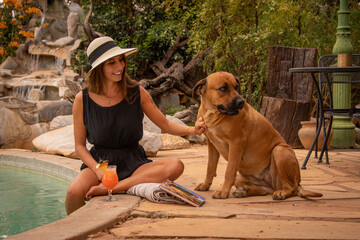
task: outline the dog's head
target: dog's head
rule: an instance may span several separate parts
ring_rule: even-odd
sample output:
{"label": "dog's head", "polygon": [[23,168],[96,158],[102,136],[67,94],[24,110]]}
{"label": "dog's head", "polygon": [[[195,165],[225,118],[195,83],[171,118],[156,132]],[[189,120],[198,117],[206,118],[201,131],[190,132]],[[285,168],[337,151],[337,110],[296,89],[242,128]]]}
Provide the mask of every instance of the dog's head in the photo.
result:
{"label": "dog's head", "polygon": [[237,115],[244,105],[245,101],[240,95],[240,88],[239,81],[232,74],[225,72],[218,72],[211,74],[205,79],[200,80],[195,86],[193,90],[193,98],[197,99],[200,95],[201,97],[202,104],[211,105],[217,108],[220,113],[232,116],[233,115]]}

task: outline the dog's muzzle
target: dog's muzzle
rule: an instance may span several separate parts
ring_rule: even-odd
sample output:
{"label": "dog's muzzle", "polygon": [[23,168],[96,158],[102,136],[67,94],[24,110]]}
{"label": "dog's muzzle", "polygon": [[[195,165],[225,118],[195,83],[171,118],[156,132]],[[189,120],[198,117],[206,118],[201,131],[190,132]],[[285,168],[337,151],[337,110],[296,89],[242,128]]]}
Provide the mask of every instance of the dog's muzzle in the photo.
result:
{"label": "dog's muzzle", "polygon": [[221,114],[229,115],[230,116],[237,115],[242,108],[243,108],[244,104],[244,100],[241,98],[235,98],[234,100],[225,107],[225,106],[221,104],[216,106],[218,110]]}

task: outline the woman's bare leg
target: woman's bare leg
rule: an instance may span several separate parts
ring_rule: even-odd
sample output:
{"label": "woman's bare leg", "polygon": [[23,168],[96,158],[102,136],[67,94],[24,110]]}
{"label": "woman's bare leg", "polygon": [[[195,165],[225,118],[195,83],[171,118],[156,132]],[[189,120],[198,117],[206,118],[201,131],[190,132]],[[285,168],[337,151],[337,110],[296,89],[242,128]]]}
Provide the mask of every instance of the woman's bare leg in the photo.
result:
{"label": "woman's bare leg", "polygon": [[87,168],[83,170],[77,175],[68,188],[65,200],[65,208],[68,215],[72,213],[72,212],[85,205],[85,201],[84,201],[86,193],[88,192],[91,187],[99,184],[100,183],[96,175],[91,169]]}
{"label": "woman's bare leg", "polygon": [[[144,164],[135,170],[131,176],[118,182],[118,183],[113,190],[113,193],[116,193],[126,191],[133,186],[142,183],[160,183],[166,179],[175,180],[183,173],[184,167],[183,163],[179,160],[160,160]],[[93,185],[85,195],[87,199],[88,199],[94,196],[103,195],[107,195],[107,190],[102,184],[98,185]]]}
{"label": "woman's bare leg", "polygon": [[183,173],[184,169],[184,164],[179,160],[160,160],[144,164],[134,171],[134,173],[129,177],[120,181],[114,189],[114,192],[126,191],[133,186],[142,183],[160,183],[166,179],[175,180]]}

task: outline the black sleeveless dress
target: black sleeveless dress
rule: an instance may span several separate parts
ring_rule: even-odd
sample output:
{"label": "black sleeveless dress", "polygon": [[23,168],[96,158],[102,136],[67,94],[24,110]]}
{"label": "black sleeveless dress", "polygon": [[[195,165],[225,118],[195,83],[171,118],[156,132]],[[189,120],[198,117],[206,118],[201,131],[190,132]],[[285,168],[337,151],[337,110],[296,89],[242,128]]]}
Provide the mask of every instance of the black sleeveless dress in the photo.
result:
{"label": "black sleeveless dress", "polygon": [[[141,105],[140,90],[138,85],[133,90],[137,96],[134,102],[130,104],[124,99],[118,104],[108,107],[101,106],[94,102],[89,96],[87,89],[83,89],[83,120],[87,130],[87,141],[94,145],[90,150],[90,154],[98,163],[101,157],[102,160],[109,160],[109,164],[117,165],[117,173],[120,180],[128,177],[140,166],[145,163],[152,162],[146,156],[144,149],[139,143],[143,135],[143,120],[144,114]],[[84,163],[81,170],[87,167]]]}

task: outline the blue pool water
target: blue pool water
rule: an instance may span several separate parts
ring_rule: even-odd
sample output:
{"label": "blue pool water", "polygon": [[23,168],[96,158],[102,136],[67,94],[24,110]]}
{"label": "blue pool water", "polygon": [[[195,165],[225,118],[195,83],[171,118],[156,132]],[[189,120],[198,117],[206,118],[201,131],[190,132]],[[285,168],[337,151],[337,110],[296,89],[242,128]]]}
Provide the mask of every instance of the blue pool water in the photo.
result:
{"label": "blue pool water", "polygon": [[28,170],[0,165],[0,239],[8,236],[17,234],[52,222],[64,218],[66,214],[64,206],[64,201],[69,182],[47,175]]}

